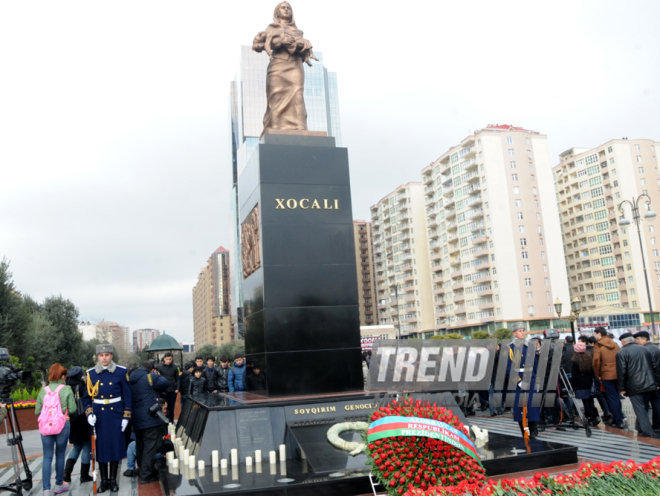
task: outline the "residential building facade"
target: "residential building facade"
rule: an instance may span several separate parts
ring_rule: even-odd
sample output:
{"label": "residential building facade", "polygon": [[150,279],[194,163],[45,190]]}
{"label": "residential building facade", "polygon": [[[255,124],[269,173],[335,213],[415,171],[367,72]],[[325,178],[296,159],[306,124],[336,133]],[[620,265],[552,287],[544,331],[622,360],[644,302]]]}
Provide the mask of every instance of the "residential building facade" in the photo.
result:
{"label": "residential building facade", "polygon": [[[660,209],[660,178],[656,152],[660,143],[645,139],[630,140],[626,138],[611,140],[595,148],[571,148],[560,155],[560,163],[552,169],[559,213],[566,268],[572,297],[581,298],[582,314],[578,324],[586,328],[599,324],[616,328],[639,325],[650,322],[649,301],[646,290],[642,256],[637,228],[633,222],[627,227],[618,226],[622,214],[618,208],[621,202],[646,194],[651,204],[647,207],[644,197],[639,203],[642,220],[640,225],[642,244],[648,270],[652,308],[657,310],[660,299],[660,223],[657,218],[645,220],[646,211]],[[630,208],[627,204],[624,208],[626,218],[632,221]]]}
{"label": "residential building facade", "polygon": [[359,304],[360,322],[360,326],[368,326],[377,324],[376,300],[374,263],[373,250],[373,239],[371,223],[363,220],[354,220],[353,225],[354,230],[355,250],[357,274]]}
{"label": "residential building facade", "polygon": [[508,125],[490,125],[462,140],[422,171],[424,200],[431,269],[435,327],[439,333],[459,332],[466,335],[479,330],[491,332],[513,321],[527,321],[529,331],[557,326],[553,305],[557,296],[568,305],[568,286],[564,272],[559,224],[555,210],[549,150],[546,135]]}
{"label": "residential building facade", "polygon": [[220,246],[208,259],[206,267],[201,270],[196,285],[193,289],[193,306],[194,340],[196,348],[208,344],[219,345],[234,341],[234,328],[232,323],[230,303],[230,262],[229,251]]}
{"label": "residential building facade", "polygon": [[150,346],[154,339],[162,333],[156,329],[139,329],[133,331],[132,336],[132,352],[138,352]]}
{"label": "residential building facade", "polygon": [[378,323],[382,325],[394,324],[401,337],[420,336],[434,331],[433,303],[425,217],[423,185],[417,181],[400,186],[371,207],[374,257],[378,306]]}
{"label": "residential building facade", "polygon": [[102,321],[97,324],[97,333],[98,339],[102,342],[111,342],[120,355],[129,353],[132,351],[130,335],[130,331],[128,327],[119,325],[117,322]]}

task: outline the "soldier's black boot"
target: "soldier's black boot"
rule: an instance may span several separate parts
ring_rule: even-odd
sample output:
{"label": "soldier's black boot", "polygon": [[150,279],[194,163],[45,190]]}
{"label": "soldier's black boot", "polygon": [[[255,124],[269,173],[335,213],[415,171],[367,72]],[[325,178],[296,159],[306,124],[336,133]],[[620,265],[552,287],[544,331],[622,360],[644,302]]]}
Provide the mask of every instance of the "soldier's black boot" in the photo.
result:
{"label": "soldier's black boot", "polygon": [[89,475],[90,465],[91,464],[86,464],[82,463],[81,465],[80,484],[93,481],[93,477]]}
{"label": "soldier's black boot", "polygon": [[120,489],[119,488],[117,481],[117,474],[119,465],[119,461],[112,461],[114,462],[110,462],[110,488],[111,492],[116,492]]}
{"label": "soldier's black boot", "polygon": [[101,482],[97,489],[97,493],[102,493],[106,491],[110,488],[110,485],[108,477],[108,462],[99,462],[99,469],[101,478]]}
{"label": "soldier's black boot", "polygon": [[535,439],[538,437],[538,432],[539,434],[538,427],[538,422],[534,421],[530,422],[529,421],[530,433],[530,438]]}
{"label": "soldier's black boot", "polygon": [[70,459],[70,458],[66,460],[66,462],[63,476],[63,480],[68,483],[72,482],[71,481],[71,476],[76,460],[74,459]]}

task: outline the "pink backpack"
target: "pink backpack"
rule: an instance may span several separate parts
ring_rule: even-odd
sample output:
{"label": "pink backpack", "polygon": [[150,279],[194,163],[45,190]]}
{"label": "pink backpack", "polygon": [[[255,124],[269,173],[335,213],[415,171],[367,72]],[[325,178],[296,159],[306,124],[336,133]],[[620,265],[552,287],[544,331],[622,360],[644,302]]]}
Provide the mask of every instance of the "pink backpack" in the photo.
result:
{"label": "pink backpack", "polygon": [[48,386],[45,387],[46,395],[44,396],[41,413],[38,418],[39,430],[42,435],[46,436],[59,434],[64,428],[66,421],[66,416],[62,411],[59,392],[65,385],[61,384],[52,392]]}

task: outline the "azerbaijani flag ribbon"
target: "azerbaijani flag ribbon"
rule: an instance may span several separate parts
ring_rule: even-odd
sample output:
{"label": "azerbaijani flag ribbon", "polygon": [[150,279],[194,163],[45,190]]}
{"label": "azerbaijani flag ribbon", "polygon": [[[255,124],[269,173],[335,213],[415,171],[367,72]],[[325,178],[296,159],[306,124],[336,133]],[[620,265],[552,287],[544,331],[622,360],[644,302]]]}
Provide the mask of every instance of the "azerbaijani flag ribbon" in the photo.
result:
{"label": "azerbaijani flag ribbon", "polygon": [[394,416],[388,416],[371,423],[368,428],[367,435],[368,442],[372,442],[384,438],[404,436],[405,437],[426,437],[439,440],[451,445],[461,450],[482,464],[475,447],[471,440],[462,432],[447,424],[436,420],[425,418]]}

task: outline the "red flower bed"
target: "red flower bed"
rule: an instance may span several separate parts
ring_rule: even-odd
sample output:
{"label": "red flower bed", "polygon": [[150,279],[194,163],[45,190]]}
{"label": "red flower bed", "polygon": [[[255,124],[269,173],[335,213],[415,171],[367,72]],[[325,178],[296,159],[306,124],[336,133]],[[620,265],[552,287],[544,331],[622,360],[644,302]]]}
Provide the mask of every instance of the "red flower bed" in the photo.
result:
{"label": "red flower bed", "polygon": [[[400,495],[418,489],[424,494],[424,490],[437,485],[469,485],[478,489],[486,482],[485,471],[478,460],[456,447],[437,439],[421,436],[394,436],[367,443],[366,453],[374,475],[387,488],[389,495]],[[371,418],[372,423],[387,417],[415,417],[421,419],[432,419],[464,433],[465,427],[450,410],[418,401],[414,404],[412,399],[408,398],[400,402],[394,401],[390,404],[375,411]],[[419,494],[411,492],[407,494]]]}

